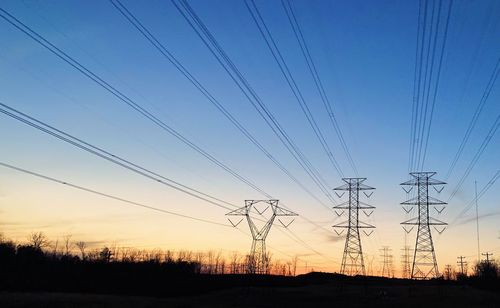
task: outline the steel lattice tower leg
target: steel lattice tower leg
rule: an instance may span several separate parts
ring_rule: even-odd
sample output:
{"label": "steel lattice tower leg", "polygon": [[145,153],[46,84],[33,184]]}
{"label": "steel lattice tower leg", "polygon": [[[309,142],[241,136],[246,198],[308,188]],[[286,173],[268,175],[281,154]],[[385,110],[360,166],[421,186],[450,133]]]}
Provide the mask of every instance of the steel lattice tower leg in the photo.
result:
{"label": "steel lattice tower leg", "polygon": [[253,239],[249,258],[251,259],[249,263],[250,267],[248,271],[249,273],[262,274],[266,274],[268,271],[268,257],[266,253],[265,240],[263,239]]}
{"label": "steel lattice tower leg", "polygon": [[[252,274],[267,274],[269,270],[269,258],[266,252],[266,246],[265,241],[277,216],[297,216],[297,214],[293,212],[278,206],[279,200],[245,200],[245,206],[230,212],[225,215],[232,216],[244,216],[248,223],[252,237],[252,244],[250,252],[248,256],[247,273]],[[271,215],[266,220],[263,226],[259,227],[255,224],[251,215],[251,214],[258,215],[264,218],[263,214],[271,207]],[[267,204],[267,208],[259,210],[255,208],[255,204],[263,203]],[[285,225],[278,217],[278,220],[285,228],[289,226],[291,222]],[[234,223],[230,220],[231,224],[235,227],[244,219],[242,218],[238,223]]]}
{"label": "steel lattice tower leg", "polygon": [[[348,192],[348,200],[340,205],[334,207],[334,209],[340,209],[344,210],[340,214],[336,212],[340,217],[347,210],[347,221],[333,226],[335,228],[346,228],[347,232],[340,272],[343,274],[352,275],[366,275],[361,241],[360,228],[373,228],[375,227],[359,220],[360,209],[364,211],[367,216],[371,215],[371,213],[368,214],[363,210],[375,208],[372,206],[359,202],[360,191],[375,189],[364,184],[362,184],[367,178],[343,178],[343,181],[347,183],[333,190],[340,191],[344,190]],[[364,194],[369,198],[371,194]],[[343,195],[336,194],[340,197]],[[366,235],[370,235],[369,234],[365,232]],[[339,235],[341,234],[336,231]]]}
{"label": "steel lattice tower leg", "polygon": [[[402,225],[417,225],[417,232],[411,274],[411,279],[426,279],[439,276],[439,274],[431,230],[431,226],[446,226],[447,224],[430,216],[430,211],[429,206],[442,205],[446,203],[429,196],[429,186],[444,185],[445,183],[431,178],[436,172],[415,172],[410,174],[414,178],[400,185],[408,185],[417,187],[417,196],[402,203],[404,205],[417,205],[418,216],[402,223]],[[444,228],[441,230],[436,229],[439,233],[443,232]],[[438,193],[442,191],[437,189]],[[440,213],[442,210],[436,210]]]}

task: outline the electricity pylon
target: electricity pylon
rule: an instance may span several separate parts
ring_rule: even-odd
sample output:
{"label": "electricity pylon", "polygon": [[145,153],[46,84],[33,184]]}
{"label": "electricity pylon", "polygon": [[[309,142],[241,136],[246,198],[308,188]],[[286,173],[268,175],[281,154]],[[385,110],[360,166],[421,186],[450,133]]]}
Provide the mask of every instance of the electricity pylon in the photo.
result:
{"label": "electricity pylon", "polygon": [[[267,274],[269,266],[269,259],[266,253],[266,246],[265,241],[277,216],[298,216],[298,214],[278,206],[279,200],[245,200],[245,206],[227,213],[228,216],[245,216],[247,220],[251,233],[253,239],[250,253],[248,259],[247,273],[254,274]],[[258,220],[251,217],[251,214],[258,214],[263,221],[264,219],[263,225],[259,228],[253,220]],[[258,210],[255,205],[261,203],[267,204],[267,208]],[[271,217],[265,218],[263,214],[271,207]],[[278,218],[278,220],[286,229],[293,221],[293,220],[285,224],[282,220]],[[236,224],[229,220],[234,227],[236,227],[243,220],[243,218]]]}
{"label": "electricity pylon", "polygon": [[[429,196],[429,187],[433,187],[438,194],[442,191],[446,183],[432,178],[437,172],[413,172],[409,174],[414,177],[408,181],[401,184],[405,192],[409,193],[415,186],[417,196],[401,203],[403,206],[413,205],[417,205],[418,216],[409,220],[402,222],[403,228],[407,233],[411,232],[414,228],[407,229],[407,226],[417,226],[417,233],[411,275],[411,279],[426,279],[439,276],[439,274],[433,242],[431,230],[431,225],[440,235],[446,227],[447,223],[431,217],[430,206],[433,206],[437,213],[441,213],[444,209],[445,202]],[[438,226],[444,226],[441,230],[437,229]],[[411,187],[405,190],[405,186]],[[435,186],[441,186],[440,189]],[[435,206],[441,206],[440,208]]]}
{"label": "electricity pylon", "polygon": [[402,278],[410,278],[411,276],[410,257],[410,246],[406,246],[401,250],[403,251],[403,255],[401,256],[402,268]]}
{"label": "electricity pylon", "polygon": [[[345,194],[343,193],[339,195],[336,191],[349,191],[348,200],[334,207],[335,211],[338,216],[342,216],[346,209],[348,217],[347,221],[334,225],[333,228],[342,228],[347,229],[347,232],[340,273],[350,275],[366,275],[362,249],[360,233],[360,229],[366,229],[375,228],[374,226],[363,222],[359,219],[360,210],[367,216],[371,215],[375,207],[360,201],[359,197],[361,190],[368,199],[373,193],[368,194],[364,191],[376,189],[362,183],[367,179],[365,178],[342,178],[345,184],[334,189],[337,196],[340,198]],[[344,232],[339,232],[334,230],[339,236]],[[363,231],[368,237],[373,231],[369,233]],[[341,210],[340,214],[337,210]]]}
{"label": "electricity pylon", "polygon": [[387,246],[383,246],[383,248],[379,250],[381,250],[383,255],[379,255],[383,258],[382,264],[383,262],[383,265],[381,275],[383,277],[391,277],[392,275],[393,268],[392,267],[392,258],[393,258],[392,254],[388,253],[392,250]]}

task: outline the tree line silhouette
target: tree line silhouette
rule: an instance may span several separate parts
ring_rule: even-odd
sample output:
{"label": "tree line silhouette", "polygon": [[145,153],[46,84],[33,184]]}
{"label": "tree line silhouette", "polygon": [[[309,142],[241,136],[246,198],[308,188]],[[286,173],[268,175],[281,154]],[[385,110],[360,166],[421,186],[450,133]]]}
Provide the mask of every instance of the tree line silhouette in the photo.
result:
{"label": "tree line silhouette", "polygon": [[25,291],[43,291],[80,292],[155,295],[185,295],[234,286],[254,285],[295,284],[291,278],[296,274],[298,257],[286,262],[279,260],[271,261],[270,255],[267,274],[265,279],[258,278],[245,274],[248,267],[249,257],[235,252],[228,257],[217,251],[197,252],[185,250],[178,251],[155,249],[147,250],[113,245],[100,248],[90,248],[85,241],[73,241],[71,236],[65,236],[62,241],[51,242],[41,231],[30,234],[26,243],[16,243],[0,235],[0,290]]}
{"label": "tree line silhouette", "polygon": [[[168,296],[188,295],[226,288],[252,286],[296,286],[313,283],[321,283],[334,280],[340,283],[357,279],[336,274],[330,275],[300,275],[296,277],[298,258],[294,257],[287,261],[268,259],[269,263],[267,275],[247,275],[249,256],[233,253],[228,256],[223,255],[220,251],[196,252],[184,250],[177,251],[156,249],[146,250],[113,245],[100,248],[91,248],[85,241],[73,241],[71,236],[64,236],[62,241],[51,242],[41,231],[30,234],[26,243],[16,243],[5,238],[0,233],[0,291],[26,291],[71,292]],[[457,273],[447,266],[440,280],[445,282],[464,283],[483,288],[500,290],[500,267],[496,261],[483,261],[473,266],[471,275]],[[375,280],[379,283],[388,283],[383,280]]]}

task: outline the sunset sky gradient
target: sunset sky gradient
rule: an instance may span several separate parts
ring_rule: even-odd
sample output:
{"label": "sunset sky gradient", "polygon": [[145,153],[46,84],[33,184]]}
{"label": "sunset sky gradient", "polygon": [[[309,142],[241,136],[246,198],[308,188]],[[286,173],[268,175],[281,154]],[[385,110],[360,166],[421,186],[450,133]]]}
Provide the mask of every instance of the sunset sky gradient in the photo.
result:
{"label": "sunset sky gradient", "polygon": [[[376,188],[374,195],[365,201],[377,207],[373,215],[363,220],[378,227],[370,237],[362,237],[367,268],[371,262],[373,273],[378,273],[381,246],[391,246],[396,269],[400,270],[400,250],[405,244],[405,235],[399,223],[408,218],[400,205],[407,197],[399,184],[407,180],[410,127],[419,1],[297,1],[292,2],[312,55],[360,175],[367,178],[366,184]],[[331,231],[323,230],[299,217],[289,228],[314,251],[290,239],[290,232],[273,228],[267,242],[274,258],[288,259],[298,254],[303,268],[338,272],[344,243],[330,227],[341,220],[292,182],[215,108],[106,1],[1,1],[0,6],[224,163],[284,203],[287,207]],[[234,204],[244,206],[244,200],[265,198],[145,119],[1,18],[0,23],[0,102],[10,106],[66,132],[174,180]],[[244,222],[237,229],[203,223],[131,206],[0,167],[0,233],[22,242],[31,231],[43,231],[53,240],[72,233],[74,240],[84,240],[96,246],[111,245],[198,251],[247,252],[252,242]],[[436,178],[443,181],[500,55],[500,1],[454,1],[425,169],[437,172]],[[118,167],[0,114],[0,161],[89,188],[159,208],[227,224],[226,211]],[[284,128],[332,188],[343,184],[319,144],[265,44],[243,1],[195,1],[188,1]],[[170,1],[121,1],[145,24],[175,57],[300,181],[325,203],[331,205],[263,121]],[[457,216],[474,198],[474,179],[481,190],[500,168],[500,137],[498,131],[462,186],[441,215],[434,216],[451,224],[443,234],[433,233],[439,265],[456,264],[456,256],[467,256],[470,265],[477,257],[475,215],[473,208],[457,220]],[[326,114],[280,1],[255,1],[346,176],[354,176]],[[446,202],[500,112],[500,84],[496,83],[460,160],[441,195],[433,194]],[[481,250],[500,254],[499,181],[479,201]],[[407,245],[414,245],[414,232],[406,237]]]}

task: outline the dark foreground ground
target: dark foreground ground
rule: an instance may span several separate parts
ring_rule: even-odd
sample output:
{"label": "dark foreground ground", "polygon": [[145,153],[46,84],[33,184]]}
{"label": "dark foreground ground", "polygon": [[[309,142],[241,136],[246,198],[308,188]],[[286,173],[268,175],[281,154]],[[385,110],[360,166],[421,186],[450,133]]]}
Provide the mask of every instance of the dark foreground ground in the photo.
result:
{"label": "dark foreground ground", "polygon": [[460,284],[453,282],[440,281],[426,282],[411,282],[403,280],[354,278],[349,279],[321,274],[312,274],[321,276],[310,276],[306,279],[299,278],[300,283],[279,286],[272,285],[229,287],[196,294],[160,298],[147,296],[107,295],[72,293],[40,292],[0,292],[0,307],[138,307],[291,307],[332,307],[341,305],[345,307],[444,307],[500,307],[500,293],[497,288],[480,287]]}

